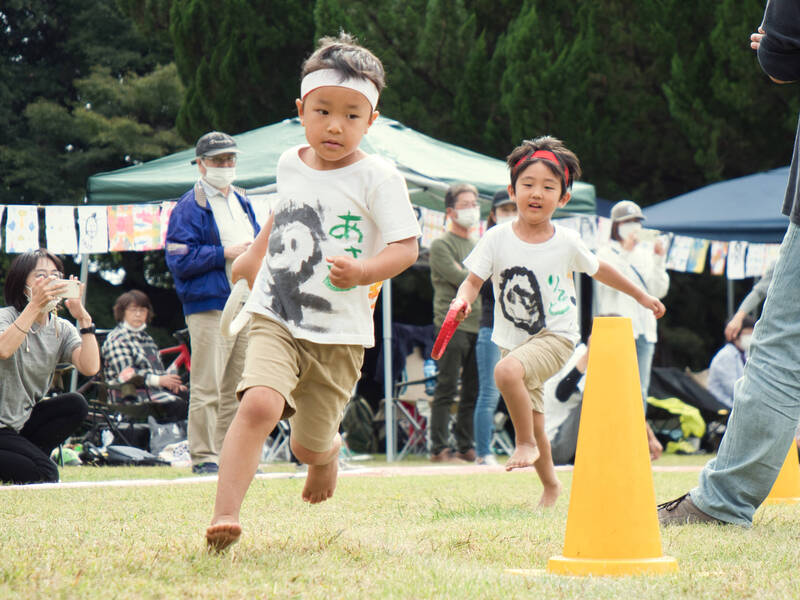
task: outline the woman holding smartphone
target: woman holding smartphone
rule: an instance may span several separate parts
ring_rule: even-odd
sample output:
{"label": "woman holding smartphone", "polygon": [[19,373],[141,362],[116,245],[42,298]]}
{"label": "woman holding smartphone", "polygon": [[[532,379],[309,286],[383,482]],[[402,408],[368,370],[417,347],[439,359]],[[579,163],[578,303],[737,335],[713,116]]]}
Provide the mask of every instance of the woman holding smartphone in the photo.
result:
{"label": "woman holding smartphone", "polygon": [[[0,309],[0,436],[0,482],[12,483],[58,482],[58,469],[50,458],[51,451],[78,427],[87,414],[87,403],[79,393],[68,393],[42,400],[50,386],[56,364],[70,361],[83,375],[94,375],[100,368],[100,357],[91,317],[80,300],[81,284],[73,276],[68,280],[63,279],[63,265],[60,259],[44,248],[17,256],[11,264],[5,283],[5,299],[8,306]],[[57,316],[58,305],[65,296],[75,296],[65,300],[65,306],[78,324],[78,329],[68,321]]]}

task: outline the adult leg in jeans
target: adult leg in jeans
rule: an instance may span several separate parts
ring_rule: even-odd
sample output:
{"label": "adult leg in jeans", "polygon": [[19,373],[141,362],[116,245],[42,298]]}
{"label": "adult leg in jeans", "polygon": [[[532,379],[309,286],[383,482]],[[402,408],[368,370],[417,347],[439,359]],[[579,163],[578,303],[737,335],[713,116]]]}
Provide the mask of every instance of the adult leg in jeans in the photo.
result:
{"label": "adult leg in jeans", "polygon": [[433,456],[448,448],[450,415],[451,407],[457,392],[459,378],[464,357],[470,349],[466,333],[460,330],[456,330],[447,346],[443,355],[438,361],[438,367],[439,371],[431,409],[430,429],[431,433],[431,449]]}
{"label": "adult leg in jeans", "polygon": [[635,343],[637,356],[637,360],[644,410],[646,415],[647,409],[647,399],[649,387],[651,371],[655,348],[655,343],[647,341],[645,335],[641,335],[636,338]]}
{"label": "adult leg in jeans", "polygon": [[474,434],[477,457],[484,457],[491,454],[490,446],[494,425],[494,417],[500,397],[494,378],[494,368],[500,357],[500,349],[491,341],[492,327],[482,327],[479,331],[476,344],[476,358],[478,373],[478,394],[474,414]]}
{"label": "adult leg in jeans", "polygon": [[700,476],[699,486],[690,492],[691,499],[701,511],[723,521],[750,527],[755,510],[767,496],[777,476],[793,438],[800,414],[800,375],[797,367],[800,362],[800,247],[800,229],[791,223],[783,241],[761,316],[755,326],[749,357],[743,376],[735,385],[733,409],[717,457],[706,465]]}

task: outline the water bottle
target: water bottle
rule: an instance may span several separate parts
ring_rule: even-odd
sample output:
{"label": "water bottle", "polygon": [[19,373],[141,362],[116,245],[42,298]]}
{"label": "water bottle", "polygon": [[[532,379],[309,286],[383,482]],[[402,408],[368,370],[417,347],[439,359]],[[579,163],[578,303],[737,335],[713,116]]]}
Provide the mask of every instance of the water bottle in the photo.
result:
{"label": "water bottle", "polygon": [[[433,359],[429,358],[424,361],[423,368],[423,373],[425,378],[429,378],[438,374],[438,368],[436,363]],[[433,396],[435,391],[436,383],[436,379],[430,379],[425,382],[425,391],[428,396]]]}

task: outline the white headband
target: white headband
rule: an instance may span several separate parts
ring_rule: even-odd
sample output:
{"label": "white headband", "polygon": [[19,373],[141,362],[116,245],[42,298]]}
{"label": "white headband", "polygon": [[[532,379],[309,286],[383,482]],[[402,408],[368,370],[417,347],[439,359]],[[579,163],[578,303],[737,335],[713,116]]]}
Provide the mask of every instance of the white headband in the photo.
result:
{"label": "white headband", "polygon": [[301,100],[304,100],[307,94],[320,87],[331,86],[349,88],[365,96],[374,111],[377,104],[379,96],[378,90],[374,83],[368,79],[354,78],[343,78],[340,72],[334,69],[319,69],[308,74],[302,79],[301,86]]}

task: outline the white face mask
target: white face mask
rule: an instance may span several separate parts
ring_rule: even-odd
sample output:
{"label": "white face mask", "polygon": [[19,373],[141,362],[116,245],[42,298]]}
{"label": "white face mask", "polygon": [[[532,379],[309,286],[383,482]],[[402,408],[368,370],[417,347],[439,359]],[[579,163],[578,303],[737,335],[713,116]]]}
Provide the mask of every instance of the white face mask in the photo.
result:
{"label": "white face mask", "polygon": [[206,167],[206,172],[204,179],[211,185],[218,189],[225,189],[235,180],[236,174],[236,167]]}
{"label": "white face mask", "polygon": [[633,221],[635,222],[631,222],[621,223],[618,227],[618,232],[620,237],[623,241],[629,238],[633,234],[635,234],[641,231],[642,227],[641,223]]}
{"label": "white face mask", "polygon": [[454,222],[466,229],[468,229],[478,224],[480,220],[480,211],[479,207],[475,207],[471,208],[467,208],[455,210]]}
{"label": "white face mask", "polygon": [[738,341],[740,347],[743,351],[748,352],[750,348],[752,340],[752,334],[746,334],[740,336]]}
{"label": "white face mask", "polygon": [[498,225],[512,221],[516,218],[516,215],[512,214],[508,215],[498,215],[496,219],[497,226]]}

